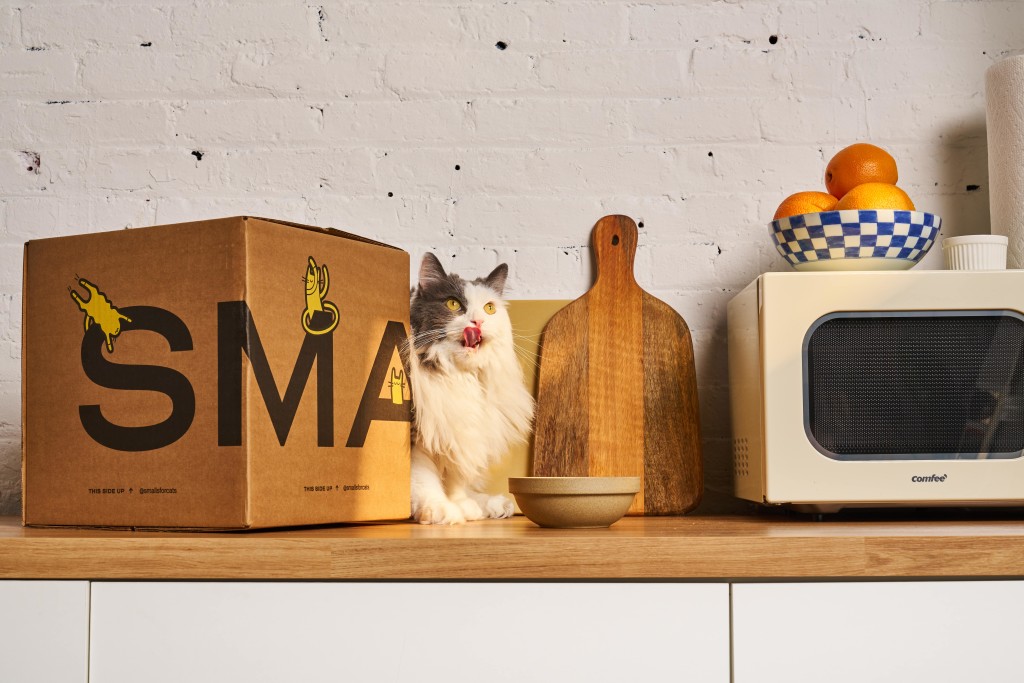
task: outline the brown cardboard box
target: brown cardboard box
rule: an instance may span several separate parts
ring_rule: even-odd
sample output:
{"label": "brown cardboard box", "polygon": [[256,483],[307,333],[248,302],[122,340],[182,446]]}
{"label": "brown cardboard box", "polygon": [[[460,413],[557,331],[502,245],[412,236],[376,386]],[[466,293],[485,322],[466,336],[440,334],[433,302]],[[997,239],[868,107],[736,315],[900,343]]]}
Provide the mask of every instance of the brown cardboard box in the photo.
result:
{"label": "brown cardboard box", "polygon": [[404,518],[409,516],[410,395],[398,349],[409,328],[409,255],[398,249],[340,232],[251,217],[232,218],[32,241],[25,246],[23,341],[23,517],[25,524],[211,529],[250,528]]}

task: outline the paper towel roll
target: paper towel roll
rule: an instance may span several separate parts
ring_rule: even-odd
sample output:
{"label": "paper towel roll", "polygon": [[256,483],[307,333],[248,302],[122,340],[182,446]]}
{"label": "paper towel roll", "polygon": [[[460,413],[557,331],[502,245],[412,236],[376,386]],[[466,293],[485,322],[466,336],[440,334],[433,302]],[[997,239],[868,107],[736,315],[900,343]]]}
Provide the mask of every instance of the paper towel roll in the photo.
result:
{"label": "paper towel roll", "polygon": [[1008,237],[1008,268],[1024,268],[1024,54],[1006,59],[988,68],[986,72],[986,106],[991,233]]}

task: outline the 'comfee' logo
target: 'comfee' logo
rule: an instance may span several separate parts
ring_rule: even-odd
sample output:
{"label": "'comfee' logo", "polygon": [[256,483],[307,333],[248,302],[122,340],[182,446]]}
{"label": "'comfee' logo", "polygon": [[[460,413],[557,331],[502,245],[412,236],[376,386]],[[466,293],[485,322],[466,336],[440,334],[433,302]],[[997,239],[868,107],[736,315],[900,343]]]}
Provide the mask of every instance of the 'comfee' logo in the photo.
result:
{"label": "'comfee' logo", "polygon": [[917,475],[912,476],[911,481],[915,483],[944,483],[949,475],[945,474],[941,475],[933,474],[925,476]]}

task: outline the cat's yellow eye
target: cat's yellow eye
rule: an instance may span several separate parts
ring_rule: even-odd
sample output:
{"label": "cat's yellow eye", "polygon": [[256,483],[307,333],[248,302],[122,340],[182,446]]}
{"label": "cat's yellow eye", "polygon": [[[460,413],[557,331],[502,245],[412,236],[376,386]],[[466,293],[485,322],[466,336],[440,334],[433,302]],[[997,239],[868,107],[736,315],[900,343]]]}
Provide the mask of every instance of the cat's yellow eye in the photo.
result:
{"label": "cat's yellow eye", "polygon": [[452,311],[457,311],[461,310],[462,306],[458,300],[454,298],[449,298],[446,302],[447,308]]}
{"label": "cat's yellow eye", "polygon": [[492,302],[488,302],[484,307],[484,311],[488,314],[492,315],[497,311],[495,304]]}

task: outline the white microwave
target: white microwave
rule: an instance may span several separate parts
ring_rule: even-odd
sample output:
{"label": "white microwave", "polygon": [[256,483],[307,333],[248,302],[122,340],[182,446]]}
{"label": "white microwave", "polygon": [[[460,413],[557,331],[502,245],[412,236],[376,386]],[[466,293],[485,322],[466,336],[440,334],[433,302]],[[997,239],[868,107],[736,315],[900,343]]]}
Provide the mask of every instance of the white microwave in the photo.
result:
{"label": "white microwave", "polygon": [[833,512],[845,507],[1024,505],[1024,271],[813,272],[763,274],[733,298],[728,305],[728,340],[734,491],[739,498],[815,512]]}

